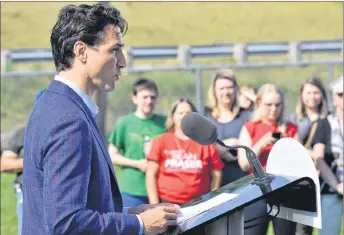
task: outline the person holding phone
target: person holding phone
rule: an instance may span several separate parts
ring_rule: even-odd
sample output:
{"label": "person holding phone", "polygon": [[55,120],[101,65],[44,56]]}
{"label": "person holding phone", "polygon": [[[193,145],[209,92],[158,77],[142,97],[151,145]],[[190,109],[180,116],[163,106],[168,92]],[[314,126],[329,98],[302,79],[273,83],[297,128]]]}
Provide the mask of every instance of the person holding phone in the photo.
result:
{"label": "person holding phone", "polygon": [[[244,145],[252,149],[256,154],[265,170],[269,154],[274,144],[281,138],[287,137],[299,140],[296,126],[290,122],[284,121],[285,103],[284,95],[279,87],[273,84],[264,84],[259,90],[257,96],[257,106],[254,111],[251,120],[245,124],[240,134],[239,140],[239,144]],[[275,235],[290,235],[295,234],[296,223],[278,218],[274,218],[273,220]],[[260,222],[260,225],[255,227],[250,231],[245,231],[245,235],[249,234],[260,235],[266,234],[268,226],[268,221],[267,217],[263,217]],[[253,173],[244,151],[240,150],[238,152],[238,159],[240,167],[246,172]],[[264,201],[260,201],[252,205],[252,218],[262,215],[266,212],[266,205]]]}

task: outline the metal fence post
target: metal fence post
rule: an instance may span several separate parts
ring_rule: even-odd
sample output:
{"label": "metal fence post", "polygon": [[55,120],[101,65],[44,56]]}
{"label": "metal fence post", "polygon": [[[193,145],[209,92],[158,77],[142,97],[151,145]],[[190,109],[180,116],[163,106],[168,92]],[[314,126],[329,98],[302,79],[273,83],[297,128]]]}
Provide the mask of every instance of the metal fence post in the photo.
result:
{"label": "metal fence post", "polygon": [[248,56],[246,50],[246,44],[244,43],[237,43],[239,44],[235,44],[233,48],[233,56],[235,59],[237,64],[246,64],[248,60]]}
{"label": "metal fence post", "polygon": [[194,70],[195,76],[195,91],[196,107],[198,111],[199,112],[203,113],[202,98],[202,83],[201,79],[202,77],[201,68],[197,68]]}
{"label": "metal fence post", "polygon": [[10,52],[11,54],[10,50],[8,50],[2,49],[1,52],[1,72],[6,71],[11,71],[12,67],[11,69],[12,63],[11,64]]}
{"label": "metal fence post", "polygon": [[187,65],[191,64],[190,45],[180,45],[177,50],[177,58],[181,65]]}
{"label": "metal fence post", "polygon": [[289,43],[289,48],[288,52],[289,60],[293,63],[297,64],[301,59],[302,61],[302,56],[299,45],[299,42],[295,41]]}

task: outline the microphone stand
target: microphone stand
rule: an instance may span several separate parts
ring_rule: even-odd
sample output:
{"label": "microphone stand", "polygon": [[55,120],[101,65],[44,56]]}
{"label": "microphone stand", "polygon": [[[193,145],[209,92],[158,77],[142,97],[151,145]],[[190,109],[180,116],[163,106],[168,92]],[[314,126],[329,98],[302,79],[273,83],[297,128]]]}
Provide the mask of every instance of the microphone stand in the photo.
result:
{"label": "microphone stand", "polygon": [[216,142],[222,146],[226,147],[230,150],[236,150],[240,148],[245,149],[246,153],[246,156],[253,171],[255,178],[252,184],[259,186],[263,194],[267,194],[267,193],[272,191],[271,184],[270,184],[275,177],[274,175],[266,173],[265,172],[255,153],[249,148],[247,146],[239,145],[232,146],[228,146],[218,139],[216,139]]}

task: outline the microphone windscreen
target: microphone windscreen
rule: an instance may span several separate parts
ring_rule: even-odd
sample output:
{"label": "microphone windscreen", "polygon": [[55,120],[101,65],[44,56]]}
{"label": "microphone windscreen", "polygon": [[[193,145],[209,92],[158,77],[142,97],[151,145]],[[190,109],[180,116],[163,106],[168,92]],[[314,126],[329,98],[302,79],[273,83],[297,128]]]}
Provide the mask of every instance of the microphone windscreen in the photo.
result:
{"label": "microphone windscreen", "polygon": [[209,120],[201,115],[201,114],[195,112],[191,112],[187,114],[186,114],[181,121],[181,128],[184,134],[191,139],[198,143],[202,145],[208,145],[213,144],[216,140],[218,135],[216,126]]}

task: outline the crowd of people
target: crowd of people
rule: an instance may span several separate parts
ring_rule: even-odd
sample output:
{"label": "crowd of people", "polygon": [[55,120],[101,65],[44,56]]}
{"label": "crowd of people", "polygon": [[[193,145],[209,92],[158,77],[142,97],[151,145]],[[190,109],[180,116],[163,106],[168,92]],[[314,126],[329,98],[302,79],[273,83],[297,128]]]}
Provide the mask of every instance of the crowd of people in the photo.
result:
{"label": "crowd of people", "polygon": [[[320,79],[315,77],[305,80],[300,89],[298,102],[294,113],[286,115],[286,102],[283,91],[275,84],[264,84],[258,89],[248,85],[240,86],[232,70],[227,69],[215,72],[208,93],[208,103],[201,113],[215,124],[218,130],[218,138],[228,145],[242,144],[251,148],[256,154],[265,170],[270,150],[278,139],[288,137],[298,140],[308,151],[318,171],[321,185],[322,221],[324,225],[319,234],[334,235],[339,234],[343,211],[343,76],[332,82],[330,86],[331,100],[327,97],[327,93]],[[189,112],[198,112],[190,99],[182,97],[173,102],[167,117],[154,112],[159,96],[158,88],[154,81],[146,78],[140,78],[133,84],[131,101],[136,105],[136,111],[120,118],[115,124],[108,139],[108,151],[113,165],[119,166],[121,170],[119,183],[124,207],[133,207],[143,204],[152,204],[167,202],[182,205],[200,196],[252,173],[244,152],[233,153],[219,145],[202,146],[185,136],[180,127],[182,118]],[[13,134],[8,146],[1,152],[1,172],[16,173],[14,187],[17,198],[17,211],[19,232],[22,213],[22,182],[24,139],[25,128],[20,128]],[[274,218],[273,221],[275,234],[312,234],[312,227],[285,220]],[[253,218],[266,213],[266,204],[262,201],[245,208],[245,218]],[[269,219],[265,217],[260,220],[259,225],[245,230],[245,234],[266,235]],[[334,108],[333,112],[329,112],[330,101]],[[35,99],[40,99],[38,94]]]}
{"label": "crowd of people", "polygon": [[[155,235],[160,234],[177,225],[177,214],[181,205],[239,179],[251,173],[250,165],[241,151],[231,153],[216,144],[202,146],[189,139],[181,130],[181,120],[189,112],[199,112],[216,125],[220,140],[229,145],[239,144],[248,146],[254,151],[265,169],[273,145],[281,138],[287,137],[294,138],[305,146],[320,176],[322,227],[319,234],[338,235],[340,231],[343,207],[343,76],[334,80],[330,86],[331,102],[335,109],[329,112],[330,100],[324,87],[319,78],[313,77],[305,81],[300,88],[299,99],[294,114],[287,116],[284,93],[276,84],[264,84],[258,89],[238,83],[233,71],[228,69],[217,71],[212,79],[208,94],[208,104],[201,110],[197,110],[191,101],[186,97],[179,98],[173,103],[167,116],[155,113],[155,107],[159,99],[158,87],[152,79],[140,78],[133,84],[132,100],[136,107],[136,111],[118,119],[106,141],[101,135],[96,122],[98,107],[91,98],[95,91],[112,92],[126,63],[122,49],[124,45],[123,36],[128,31],[128,24],[116,7],[93,4],[69,5],[62,8],[52,31],[50,39],[54,61],[57,73],[46,90],[38,93],[26,126],[15,131],[7,146],[1,146],[1,172],[15,173],[14,189],[17,199],[18,233],[34,235],[57,234],[96,234]],[[312,228],[273,217],[275,234],[312,234]],[[244,209],[245,221],[266,214],[266,203],[262,200],[252,204]],[[245,234],[266,235],[269,219],[261,216],[258,225],[245,227]],[[121,169],[118,183],[113,164]],[[192,234],[199,235],[204,233],[195,229]]]}

